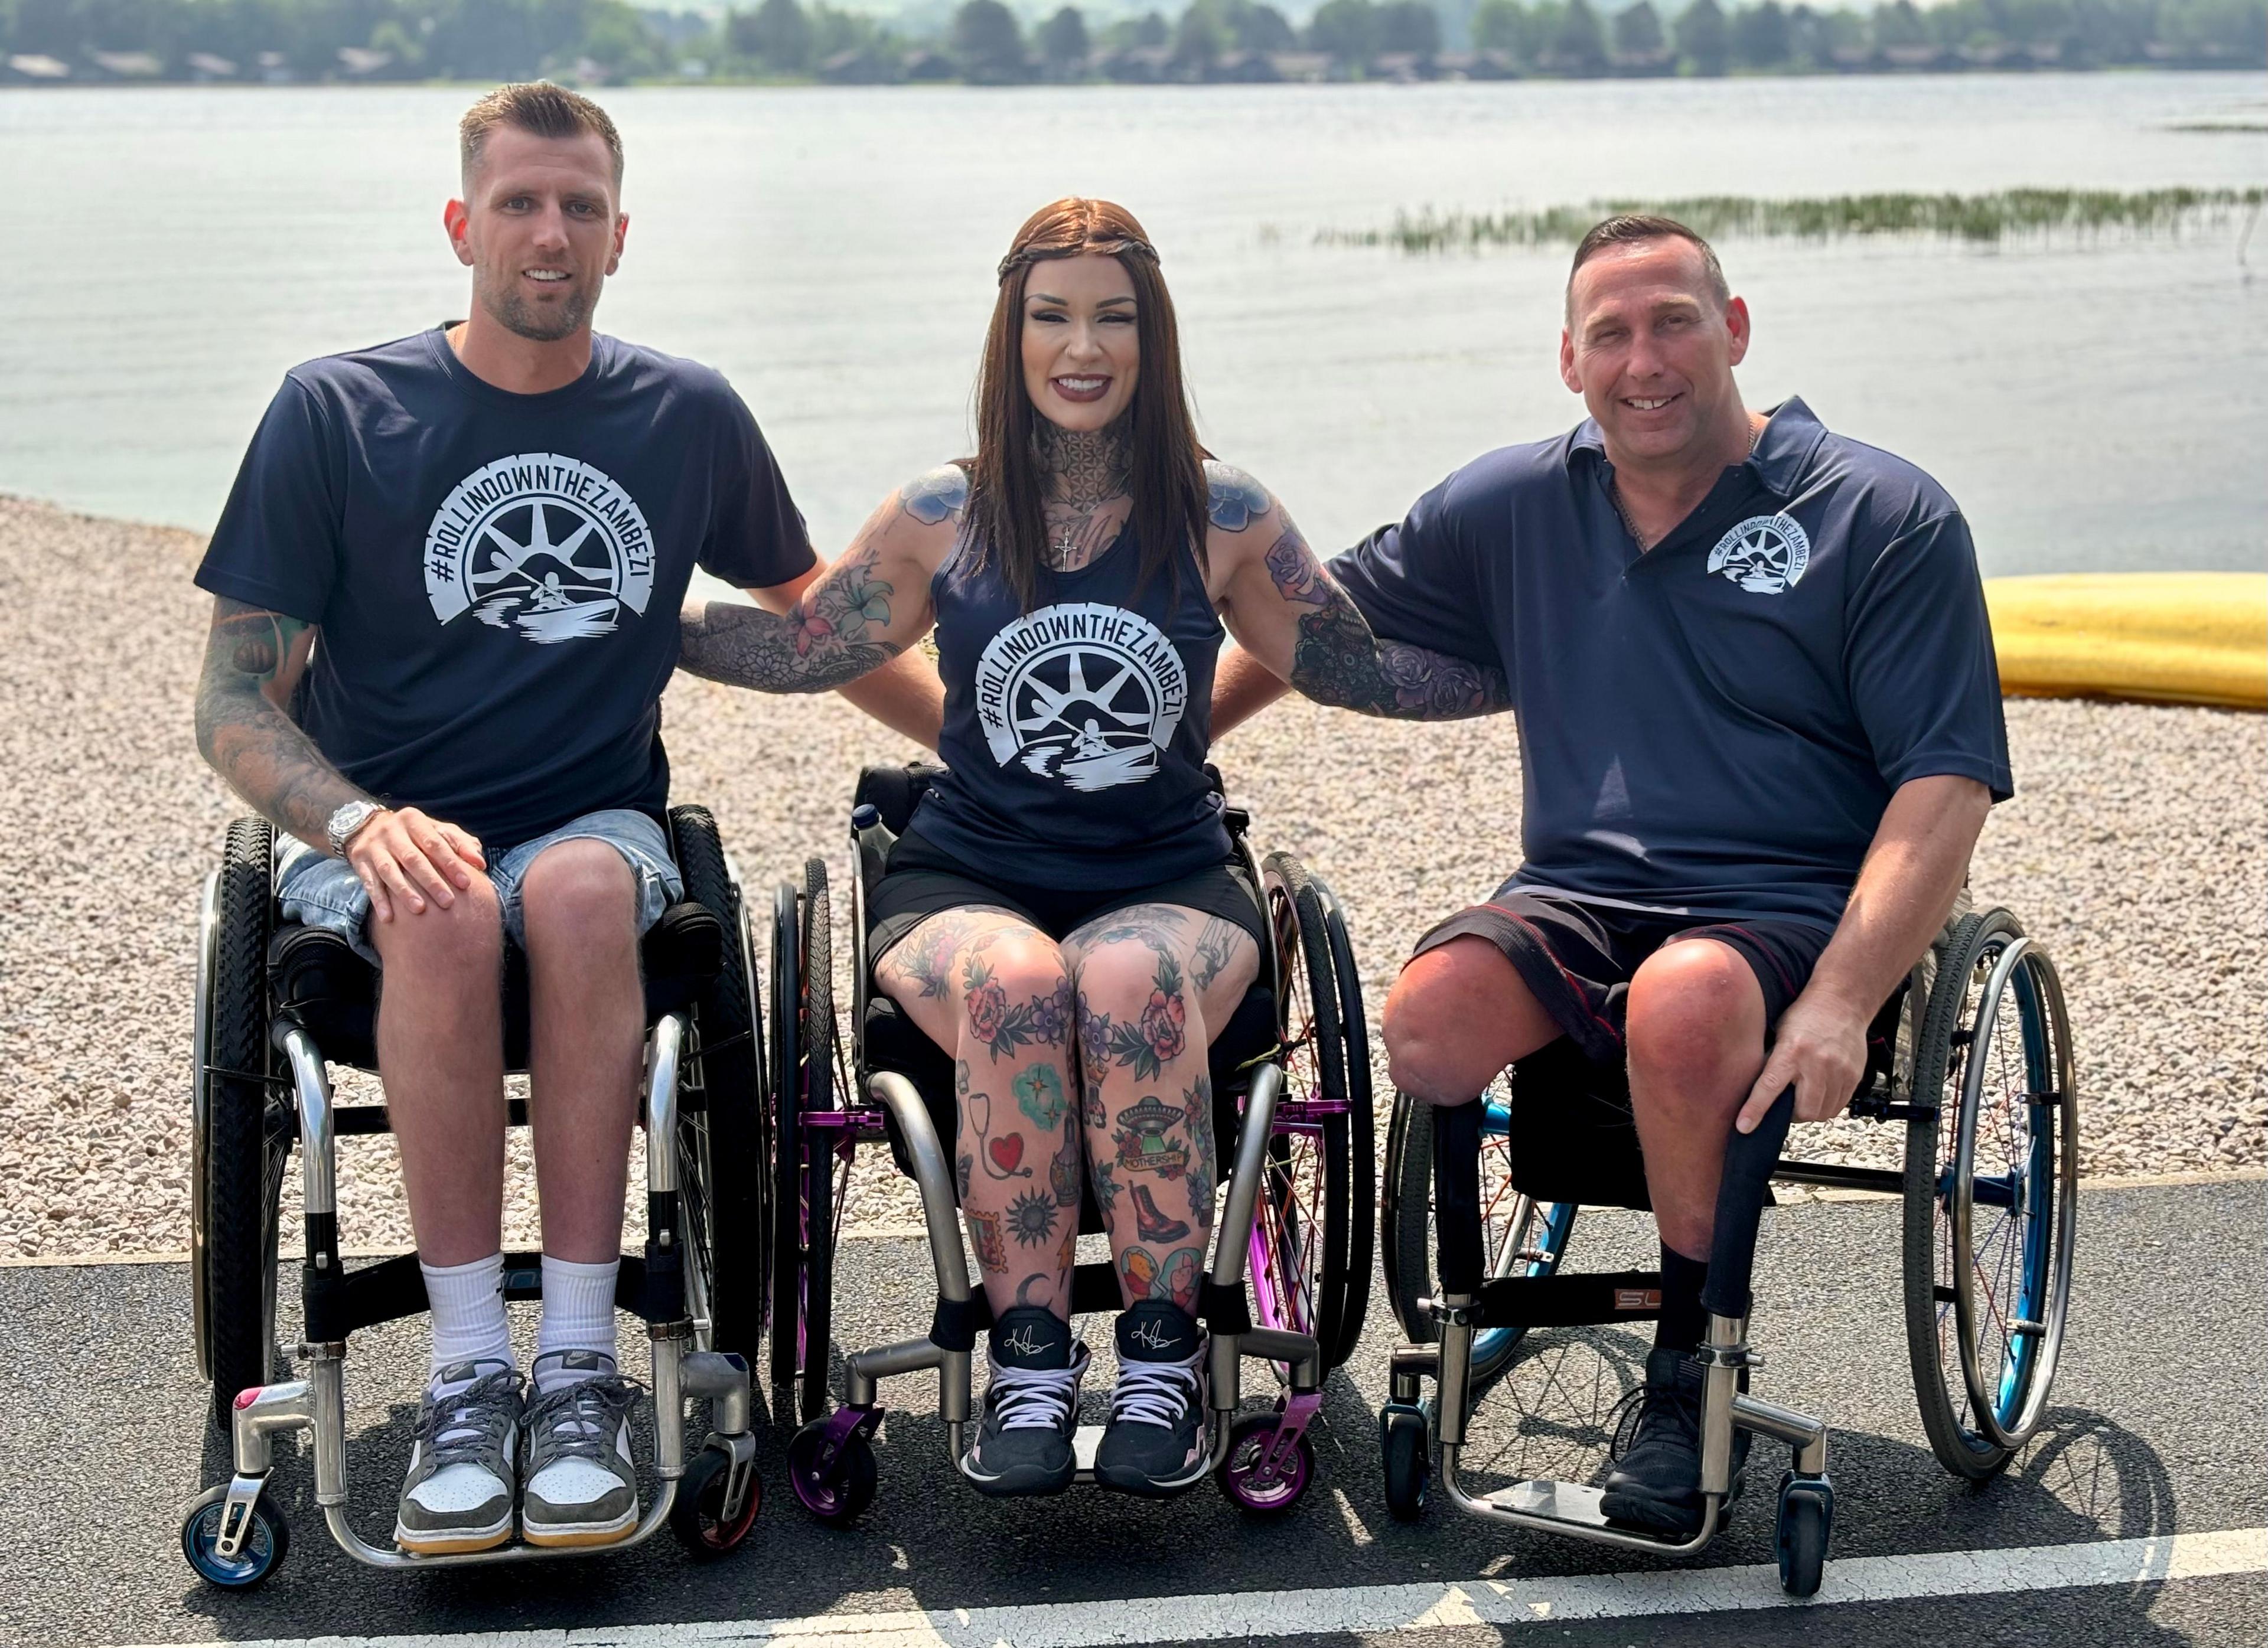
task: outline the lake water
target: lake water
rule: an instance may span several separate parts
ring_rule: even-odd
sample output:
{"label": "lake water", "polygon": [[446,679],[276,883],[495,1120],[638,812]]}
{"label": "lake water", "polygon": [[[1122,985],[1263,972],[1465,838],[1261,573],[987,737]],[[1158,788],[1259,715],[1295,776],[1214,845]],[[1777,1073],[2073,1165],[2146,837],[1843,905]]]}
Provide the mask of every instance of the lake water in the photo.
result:
{"label": "lake water", "polygon": [[[1032,207],[1073,191],[1116,197],[1145,220],[1174,284],[1205,438],[1276,488],[1320,545],[1351,541],[1477,451],[1559,431],[1580,416],[1554,368],[1564,251],[1424,258],[1311,244],[1316,228],[1386,224],[1397,209],[1536,207],[1600,197],[2250,185],[2268,181],[2268,134],[2175,130],[2183,121],[2260,120],[2268,75],[2111,75],[1256,88],[635,90],[606,96],[629,146],[630,251],[599,317],[605,329],[719,365],[755,408],[821,544],[839,545],[882,492],[968,445],[968,396],[998,254]],[[103,512],[209,527],[260,409],[289,364],[461,314],[466,281],[439,230],[466,89],[184,89],[0,93],[0,166],[9,180],[11,252],[0,286],[0,488]],[[1830,425],[1918,460],[1962,501],[1991,572],[2148,567],[2262,568],[2268,555],[2268,225],[2240,264],[2235,222],[2177,237],[1984,250],[1928,242],[1730,240],[1720,250],[1756,316],[1756,342],[1741,377],[1752,405],[1800,393]]]}

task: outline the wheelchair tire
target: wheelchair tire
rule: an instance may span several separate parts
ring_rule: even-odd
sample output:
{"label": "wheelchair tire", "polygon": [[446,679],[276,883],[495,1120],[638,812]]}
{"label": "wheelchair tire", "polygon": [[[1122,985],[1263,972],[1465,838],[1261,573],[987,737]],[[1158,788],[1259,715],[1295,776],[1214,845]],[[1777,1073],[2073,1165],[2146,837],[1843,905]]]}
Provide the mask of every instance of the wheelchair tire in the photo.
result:
{"label": "wheelchair tire", "polygon": [[[1389,1123],[1384,1175],[1382,1248],[1388,1299],[1410,1343],[1432,1343],[1438,1336],[1433,1321],[1419,1303],[1440,1291],[1432,1217],[1432,1108],[1396,1092]],[[1512,1188],[1508,1136],[1509,1093],[1507,1078],[1499,1076],[1481,1100],[1488,1108],[1482,1132],[1480,1199],[1491,1276],[1543,1276],[1556,1273],[1566,1251],[1580,1204],[1528,1201]],[[1471,1360],[1475,1389],[1480,1389],[1508,1367],[1525,1328],[1484,1328],[1476,1336]],[[1522,1229],[1515,1234],[1507,1227],[1526,1206]]]}
{"label": "wheelchair tire", "polygon": [[234,1558],[223,1558],[216,1549],[229,1489],[225,1483],[208,1490],[184,1508],[180,1528],[180,1543],[185,1559],[198,1577],[209,1585],[225,1591],[247,1592],[267,1580],[284,1563],[289,1552],[289,1523],[265,1494],[254,1502],[252,1520],[243,1548]]}
{"label": "wheelchair tire", "polygon": [[762,1508],[762,1487],[761,1474],[750,1469],[739,1512],[728,1520],[724,1514],[724,1501],[732,1468],[731,1454],[718,1447],[703,1447],[688,1460],[669,1516],[670,1528],[689,1556],[697,1562],[711,1561],[738,1549],[751,1531]]}
{"label": "wheelchair tire", "polygon": [[831,1273],[836,1217],[837,1138],[834,1131],[805,1126],[804,1116],[839,1108],[829,893],[824,860],[807,860],[802,887],[781,887],[774,908],[774,1089],[777,1119],[775,1191],[775,1284],[771,1353],[774,1394],[779,1417],[816,1420],[826,1412],[831,1328]]}
{"label": "wheelchair tire", "polygon": [[1911,1094],[1923,1113],[1908,1120],[1904,1242],[1906,1324],[1918,1405],[1934,1455],[1950,1474],[1977,1482],[2000,1473],[2039,1424],[2053,1379],[2068,1309],[2078,1161],[2078,1094],[2065,1004],[2053,965],[2007,911],[1995,909],[1964,916],[1944,938],[1915,1062]]}
{"label": "wheelchair tire", "polygon": [[1429,1419],[1421,1409],[1390,1402],[1381,1412],[1381,1451],[1385,1502],[1390,1516],[1396,1521],[1408,1523],[1421,1520],[1427,1505],[1432,1471]]}
{"label": "wheelchair tire", "polygon": [[1348,1284],[1341,1306],[1341,1328],[1336,1347],[1325,1349],[1328,1365],[1343,1365],[1352,1355],[1366,1319],[1376,1235],[1376,1207],[1367,1190],[1377,1163],[1371,1052],[1359,974],[1342,908],[1324,878],[1309,872],[1325,917],[1325,930],[1336,985],[1338,1020],[1344,1039],[1351,1167],[1359,1177],[1361,1188],[1351,1196],[1348,1241]]}
{"label": "wheelchair tire", "polygon": [[[1297,857],[1279,851],[1263,860],[1263,879],[1282,975],[1278,999],[1285,1083],[1255,1217],[1268,1257],[1254,1267],[1251,1283],[1263,1325],[1313,1335],[1327,1368],[1342,1362],[1351,1281],[1351,1222],[1352,1200],[1346,1051],[1338,1016],[1339,997],[1322,897]],[[1317,1103],[1311,1119],[1292,1127],[1283,1106]]]}
{"label": "wheelchair tire", "polygon": [[680,1106],[681,1201],[692,1264],[699,1267],[710,1329],[706,1348],[755,1360],[767,1309],[770,1129],[759,1016],[746,912],[712,816],[700,806],[681,806],[669,810],[673,846],[688,900],[709,910],[725,925],[726,938],[719,976],[692,1008],[693,1041],[688,1068],[699,1100]]}
{"label": "wheelchair tire", "polygon": [[241,1390],[269,1382],[274,1372],[278,1202],[282,1173],[293,1136],[289,1112],[269,1105],[276,1060],[269,1044],[266,952],[273,924],[272,828],[261,819],[240,818],[230,825],[215,882],[202,1012],[202,1067],[195,1070],[194,1190],[195,1284],[202,1293],[202,1356],[211,1384],[210,1410],[215,1424],[226,1432],[233,1401]]}

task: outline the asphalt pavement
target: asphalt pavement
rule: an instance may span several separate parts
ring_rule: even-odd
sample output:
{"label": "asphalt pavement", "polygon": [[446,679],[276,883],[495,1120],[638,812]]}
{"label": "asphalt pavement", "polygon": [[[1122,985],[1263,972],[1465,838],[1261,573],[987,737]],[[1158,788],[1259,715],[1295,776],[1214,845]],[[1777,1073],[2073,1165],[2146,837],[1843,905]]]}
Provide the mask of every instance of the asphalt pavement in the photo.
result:
{"label": "asphalt pavement", "polygon": [[[1122,1601],[1123,1640],[1168,1643],[1201,1635],[1189,1597],[1460,1583],[1539,1585],[1637,1570],[1734,1570],[1772,1562],[1770,1490],[1779,1463],[1761,1451],[1729,1531],[1698,1557],[1668,1563],[1482,1523],[1438,1505],[1415,1527],[1389,1521],[1380,1492],[1374,1418],[1395,1332],[1379,1299],[1355,1360],[1332,1377],[1318,1446],[1322,1477],[1296,1512],[1277,1522],[1248,1521],[1208,1488],[1162,1506],[1081,1491],[1052,1501],[990,1503],[965,1488],[945,1457],[930,1375],[886,1383],[880,1499],[856,1529],[824,1528],[797,1510],[779,1472],[784,1431],[760,1431],[768,1499],[750,1544],[719,1564],[695,1564],[666,1535],[614,1558],[403,1576],[360,1569],[328,1541],[297,1444],[281,1448],[274,1492],[293,1525],[290,1560],[262,1590],[242,1595],[204,1589],[178,1555],[177,1508],[228,1472],[225,1446],[207,1431],[187,1343],[189,1307],[183,1266],[149,1264],[0,1269],[0,1314],[16,1371],[0,1422],[11,1469],[0,1501],[11,1534],[0,1553],[0,1639],[27,1644],[134,1644],[685,1624],[877,1614]],[[2268,1188],[2257,1182],[2086,1191],[2070,1335],[2047,1422],[2007,1475],[1978,1490],[1950,1477],[1930,1457],[1915,1409],[1900,1313],[1896,1204],[1881,1200],[1793,1206],[1768,1213],[1757,1272],[1758,1394],[1829,1417],[1837,1503],[1832,1560],[1887,1558],[2257,1530],[2268,1525],[2268,1385],[2260,1373],[2268,1299]],[[1396,1629],[1394,1642],[1596,1644],[2052,1643],[2058,1647],[2268,1642],[2268,1578],[2246,1563],[2234,1574],[2124,1584],[1994,1589],[1790,1610],[1756,1578],[1756,1606],[1616,1617]],[[1612,1402],[1636,1376],[1645,1343],[1635,1331],[1540,1334],[1521,1371],[1484,1409],[1471,1457],[1484,1477],[1590,1469]],[[358,1335],[348,1365],[350,1471],[358,1522],[373,1539],[389,1527],[423,1365],[421,1323]],[[868,1345],[919,1332],[928,1317],[927,1258],[912,1239],[848,1242],[837,1264],[836,1340]],[[1633,1215],[1586,1214],[1570,1262],[1606,1266],[1644,1252],[1648,1232]],[[1318,1634],[1292,1610],[1265,1624],[1270,1641],[1370,1642],[1373,1628]],[[1247,1364],[1248,1400],[1270,1387],[1265,1367]],[[1089,1380],[1088,1407],[1098,1409],[1108,1375]],[[1086,1324],[1100,1350],[1108,1322]]]}

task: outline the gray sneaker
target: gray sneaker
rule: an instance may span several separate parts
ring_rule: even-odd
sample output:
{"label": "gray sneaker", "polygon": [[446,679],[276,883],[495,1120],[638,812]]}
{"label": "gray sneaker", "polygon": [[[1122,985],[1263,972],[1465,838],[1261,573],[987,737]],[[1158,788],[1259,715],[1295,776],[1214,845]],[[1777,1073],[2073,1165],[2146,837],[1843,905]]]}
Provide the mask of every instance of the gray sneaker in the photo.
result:
{"label": "gray sneaker", "polygon": [[1020,1306],[1005,1311],[990,1332],[989,1350],[990,1370],[977,1437],[960,1462],[961,1472],[980,1490],[996,1497],[1048,1495],[1067,1489],[1077,1473],[1074,1449],[1079,1387],[1090,1359],[1086,1345],[1071,1338],[1070,1326],[1044,1307]]}
{"label": "gray sneaker", "polygon": [[400,1549],[421,1556],[486,1550],[508,1541],[513,1531],[518,1431],[523,1405],[520,1375],[503,1361],[483,1360],[453,1365],[439,1370],[421,1406],[412,1457],[399,1505],[395,1541]]}
{"label": "gray sneaker", "polygon": [[1121,1368],[1112,1393],[1111,1414],[1095,1456],[1094,1478],[1104,1488],[1144,1497],[1166,1497],[1182,1491],[1203,1479],[1209,1466],[1204,1430],[1208,1341],[1204,1331],[1190,1314],[1168,1300],[1143,1300],[1128,1308],[1116,1321],[1116,1350]]}
{"label": "gray sneaker", "polygon": [[556,1351],[536,1359],[536,1375],[554,1369],[584,1373],[576,1382],[529,1397],[522,1423],[525,1437],[521,1515],[522,1537],[527,1544],[549,1547],[606,1545],[625,1539],[636,1527],[640,1516],[628,1414],[640,1387],[615,1373],[613,1358],[592,1351]]}

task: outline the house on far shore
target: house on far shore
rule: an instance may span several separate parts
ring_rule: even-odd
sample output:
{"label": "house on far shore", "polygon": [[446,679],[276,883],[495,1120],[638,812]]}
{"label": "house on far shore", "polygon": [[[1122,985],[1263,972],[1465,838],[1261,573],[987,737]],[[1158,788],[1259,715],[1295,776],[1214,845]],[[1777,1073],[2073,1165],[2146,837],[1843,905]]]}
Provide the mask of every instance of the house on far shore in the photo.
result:
{"label": "house on far shore", "polygon": [[11,77],[36,82],[53,82],[66,79],[71,75],[69,64],[54,57],[41,54],[18,54],[6,58],[4,65]]}
{"label": "house on far shore", "polygon": [[1329,54],[1314,52],[1279,52],[1270,55],[1270,62],[1278,79],[1290,82],[1315,83],[1333,77],[1334,60]]}
{"label": "house on far shore", "polygon": [[236,78],[239,71],[237,63],[232,60],[209,52],[193,52],[183,60],[193,81],[200,84]]}
{"label": "house on far shore", "polygon": [[140,79],[153,78],[162,74],[164,65],[158,56],[147,51],[120,52],[92,50],[86,55],[106,76],[121,79]]}
{"label": "house on far shore", "polygon": [[1508,54],[1492,48],[1471,52],[1440,54],[1433,61],[1439,77],[1448,80],[1488,81],[1518,78],[1518,69]]}

